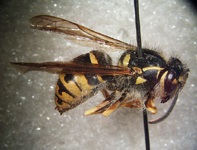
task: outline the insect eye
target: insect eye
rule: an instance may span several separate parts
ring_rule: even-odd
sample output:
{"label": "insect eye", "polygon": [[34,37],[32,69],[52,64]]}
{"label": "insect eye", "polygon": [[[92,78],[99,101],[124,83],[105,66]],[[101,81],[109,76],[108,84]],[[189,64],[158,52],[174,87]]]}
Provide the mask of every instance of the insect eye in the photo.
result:
{"label": "insect eye", "polygon": [[166,102],[173,96],[177,89],[178,83],[177,76],[176,72],[174,72],[173,70],[169,72],[166,76],[164,82],[164,91],[165,95],[164,93],[165,96],[163,97],[161,102],[164,103]]}

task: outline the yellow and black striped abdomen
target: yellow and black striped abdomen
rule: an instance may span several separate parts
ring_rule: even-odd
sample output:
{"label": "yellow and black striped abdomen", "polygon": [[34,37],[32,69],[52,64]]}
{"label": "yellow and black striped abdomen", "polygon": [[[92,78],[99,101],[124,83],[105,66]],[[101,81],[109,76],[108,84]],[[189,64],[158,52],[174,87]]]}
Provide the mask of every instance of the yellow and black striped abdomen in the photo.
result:
{"label": "yellow and black striped abdomen", "polygon": [[[105,81],[103,80],[101,76],[94,74],[89,75],[89,74],[84,75],[66,74],[60,74],[59,78],[57,82],[55,94],[55,99],[56,107],[60,113],[62,113],[66,111],[75,107],[83,102],[96,93]],[[74,62],[82,64],[96,64],[107,65],[111,64],[111,58],[106,54],[99,51],[91,51],[91,52],[80,56],[74,59],[73,62]]]}

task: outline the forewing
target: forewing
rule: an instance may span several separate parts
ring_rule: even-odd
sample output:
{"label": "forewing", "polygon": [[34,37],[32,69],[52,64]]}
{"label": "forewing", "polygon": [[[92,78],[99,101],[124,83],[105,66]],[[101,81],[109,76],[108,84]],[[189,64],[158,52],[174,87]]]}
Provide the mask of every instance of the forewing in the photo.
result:
{"label": "forewing", "polygon": [[59,18],[53,16],[43,15],[38,15],[40,16],[36,16],[30,19],[30,27],[33,28],[50,31],[62,33],[69,35],[69,39],[74,40],[76,43],[85,45],[86,46],[95,46],[95,44],[105,46],[103,47],[112,48],[123,50],[135,50],[136,48],[135,46],[128,44],[110,37],[92,30],[78,24]]}
{"label": "forewing", "polygon": [[121,75],[125,74],[126,75],[130,75],[132,74],[129,68],[126,68],[118,66],[104,66],[91,64],[79,64],[72,62],[53,62],[35,63],[16,62],[11,62],[11,64],[15,66],[18,69],[23,72],[34,71],[45,71],[47,72],[61,74],[59,73],[72,74],[89,74],[108,75]]}

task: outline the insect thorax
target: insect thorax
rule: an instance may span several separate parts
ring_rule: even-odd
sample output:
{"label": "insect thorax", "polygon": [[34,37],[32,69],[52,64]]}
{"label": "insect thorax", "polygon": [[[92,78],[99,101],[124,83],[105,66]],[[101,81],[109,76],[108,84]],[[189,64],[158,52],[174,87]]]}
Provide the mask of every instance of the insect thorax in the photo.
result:
{"label": "insect thorax", "polygon": [[147,91],[151,89],[157,82],[157,78],[159,73],[162,69],[166,67],[166,62],[162,56],[158,53],[154,51],[146,49],[143,49],[143,57],[141,58],[138,57],[138,55],[137,51],[132,50],[128,50],[124,53],[122,55],[119,60],[118,65],[130,68],[134,72],[133,75],[124,75],[124,77],[118,77],[117,80],[118,80],[117,83],[120,83],[120,89],[123,88],[133,88],[141,90],[141,89]]}

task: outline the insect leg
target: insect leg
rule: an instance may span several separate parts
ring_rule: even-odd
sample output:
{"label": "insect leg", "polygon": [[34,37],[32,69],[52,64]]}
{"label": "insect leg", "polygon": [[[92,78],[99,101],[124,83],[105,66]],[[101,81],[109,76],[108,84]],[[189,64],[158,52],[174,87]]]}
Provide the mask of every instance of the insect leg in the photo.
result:
{"label": "insect leg", "polygon": [[[85,112],[85,115],[89,115],[101,113],[105,111],[111,104],[115,98],[115,97],[117,93],[116,91],[114,92],[110,95],[101,103],[95,107]],[[105,94],[103,95],[106,96],[108,95],[108,92],[104,90],[101,92]]]}
{"label": "insect leg", "polygon": [[149,94],[147,99],[145,103],[146,109],[152,113],[153,114],[157,113],[157,108],[154,103],[155,96],[154,96],[151,94]]}
{"label": "insect leg", "polygon": [[137,100],[133,100],[128,102],[123,103],[121,106],[122,107],[137,108],[141,108],[142,106],[142,104],[140,100],[139,99],[135,99]]}
{"label": "insect leg", "polygon": [[110,95],[106,89],[102,89],[101,91],[104,97],[107,99]]}
{"label": "insect leg", "polygon": [[129,100],[125,97],[127,96],[126,92],[122,94],[120,98],[116,101],[103,112],[102,113],[103,116],[108,116],[118,108],[126,101]]}
{"label": "insect leg", "polygon": [[169,116],[173,109],[175,105],[178,98],[178,93],[179,95],[180,89],[181,88],[179,85],[179,88],[177,92],[172,101],[172,103],[169,108],[164,115],[154,120],[151,120],[147,123],[154,124],[158,123],[164,120]]}

